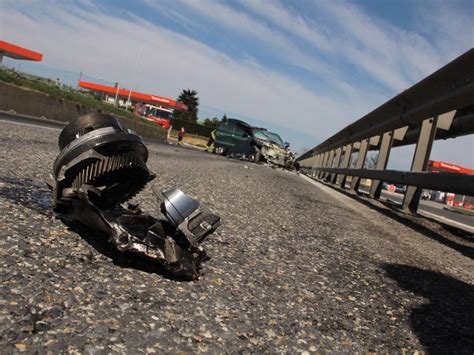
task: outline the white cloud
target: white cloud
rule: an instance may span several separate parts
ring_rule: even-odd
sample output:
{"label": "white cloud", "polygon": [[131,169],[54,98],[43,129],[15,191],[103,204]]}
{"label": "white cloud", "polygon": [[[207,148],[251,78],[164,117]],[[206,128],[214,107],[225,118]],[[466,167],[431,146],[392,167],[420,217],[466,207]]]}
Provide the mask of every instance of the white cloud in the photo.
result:
{"label": "white cloud", "polygon": [[[307,132],[313,131],[315,136],[324,137],[348,122],[343,120],[349,110],[358,111],[357,107],[349,107],[349,103],[342,104],[333,98],[313,93],[291,78],[260,66],[239,62],[201,43],[138,18],[129,21],[98,12],[86,12],[79,8],[65,8],[57,3],[45,13],[37,13],[31,19],[15,9],[6,9],[3,16],[7,29],[6,38],[10,40],[45,52],[45,64],[66,68],[84,69],[86,74],[108,78],[111,82],[121,75],[123,56],[127,56],[128,72],[133,67],[139,45],[143,48],[136,80],[143,89],[174,98],[184,88],[190,87],[198,90],[202,104],[219,107],[228,112],[239,112],[276,124],[292,127],[302,127]],[[30,33],[35,33],[34,39]]]}
{"label": "white cloud", "polygon": [[383,20],[371,17],[354,4],[340,1],[319,1],[312,4],[314,13],[318,14],[318,21],[308,20],[284,7],[277,1],[270,2],[259,0],[240,0],[246,7],[276,25],[280,26],[293,35],[297,36],[315,48],[327,54],[338,63],[344,61],[366,72],[374,82],[378,82],[391,89],[394,93],[405,89],[440,67],[472,46],[472,15],[455,12],[449,5],[436,6],[431,9],[423,5],[424,28],[435,29],[438,39],[432,33],[423,36],[419,33],[398,28]]}
{"label": "white cloud", "polygon": [[419,31],[428,36],[434,36],[436,39],[433,44],[439,53],[443,54],[444,58],[453,59],[466,50],[474,46],[474,2],[465,2],[469,5],[467,9],[462,9],[456,6],[454,2],[437,1],[433,0],[430,7],[424,6],[422,2],[416,9],[417,18],[419,19]]}
{"label": "white cloud", "polygon": [[291,13],[281,5],[278,1],[248,0],[241,0],[241,2],[248,8],[260,15],[270,20],[287,31],[297,35],[321,50],[328,51],[333,50],[336,43],[331,40],[330,32],[329,28],[325,28],[321,25],[316,25],[315,21],[310,21],[297,14]]}
{"label": "white cloud", "polygon": [[[200,1],[188,0],[177,0],[174,4],[207,18],[213,25],[217,25],[232,31],[233,34],[240,33],[254,40],[259,40],[262,50],[271,51],[279,57],[283,57],[289,64],[305,69],[311,72],[328,75],[330,73],[330,69],[313,56],[309,55],[295,45],[290,39],[283,35],[278,31],[272,29],[263,23],[243,12],[226,5],[213,0],[208,0],[204,3]],[[154,8],[165,13],[170,9],[164,8],[160,3],[149,2]]]}

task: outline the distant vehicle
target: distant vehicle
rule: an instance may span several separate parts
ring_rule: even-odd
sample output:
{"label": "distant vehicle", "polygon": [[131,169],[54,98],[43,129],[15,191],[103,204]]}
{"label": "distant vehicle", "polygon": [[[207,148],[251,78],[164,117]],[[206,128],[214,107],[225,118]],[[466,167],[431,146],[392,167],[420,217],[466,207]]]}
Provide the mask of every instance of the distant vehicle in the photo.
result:
{"label": "distant vehicle", "polygon": [[285,167],[291,166],[294,160],[292,155],[288,150],[284,148],[284,143],[278,134],[270,132],[263,128],[253,127],[243,121],[235,119],[227,119],[220,124],[216,131],[216,138],[215,145],[217,153],[225,155],[244,159],[255,162],[265,161],[269,163]]}
{"label": "distant vehicle", "polygon": [[403,193],[407,192],[406,191],[406,187],[405,185],[397,184],[390,184],[386,182],[383,182],[382,187],[382,189],[392,192]]}
{"label": "distant vehicle", "polygon": [[405,185],[395,184],[395,192],[400,193],[405,193],[406,191],[406,187]]}
{"label": "distant vehicle", "polygon": [[169,129],[171,124],[170,120],[172,119],[172,110],[159,106],[152,105],[148,104],[136,104],[135,107],[134,114],[141,117],[154,122],[158,124],[167,130]]}

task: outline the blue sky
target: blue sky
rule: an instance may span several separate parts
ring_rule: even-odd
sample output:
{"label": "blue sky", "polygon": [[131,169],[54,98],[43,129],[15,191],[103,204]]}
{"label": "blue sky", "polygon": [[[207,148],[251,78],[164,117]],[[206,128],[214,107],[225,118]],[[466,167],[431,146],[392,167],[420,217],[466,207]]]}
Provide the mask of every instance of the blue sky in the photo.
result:
{"label": "blue sky", "polygon": [[[43,63],[22,63],[22,70],[60,77],[73,83],[81,69],[87,77],[112,82],[119,81],[122,86],[175,98],[183,88],[191,88],[198,91],[201,104],[199,118],[220,116],[224,113],[276,131],[297,150],[315,145],[474,46],[473,1],[391,0],[342,1],[316,0],[285,1],[271,0],[244,0],[228,1],[206,0],[140,0],[70,1],[48,0],[38,1],[0,0],[1,12],[0,31],[2,39],[45,53]],[[432,158],[473,166],[473,137],[435,143]],[[397,166],[410,164],[409,154],[404,153],[392,158]],[[15,62],[5,60],[6,64],[18,66]],[[142,48],[137,67],[138,48]]]}

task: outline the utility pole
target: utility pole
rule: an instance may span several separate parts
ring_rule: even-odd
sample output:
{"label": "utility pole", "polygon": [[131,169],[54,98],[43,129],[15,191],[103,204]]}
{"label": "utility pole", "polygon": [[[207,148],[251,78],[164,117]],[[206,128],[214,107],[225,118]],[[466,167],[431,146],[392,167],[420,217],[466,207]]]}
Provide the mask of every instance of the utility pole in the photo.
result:
{"label": "utility pole", "polygon": [[83,74],[83,70],[81,69],[78,80],[78,87],[79,85],[79,81],[80,83]]}
{"label": "utility pole", "polygon": [[[121,83],[117,82],[117,88],[114,101],[114,106],[117,107],[118,107],[118,97],[120,84]],[[126,63],[126,59],[125,54],[123,59],[122,76],[121,74],[122,79],[123,79],[125,68]]]}
{"label": "utility pole", "polygon": [[[135,67],[132,73],[131,82],[132,84],[133,82],[139,62],[142,50],[142,45],[140,45],[138,53],[137,60]],[[127,102],[127,107],[130,103],[131,105],[131,89],[130,87],[129,94]]]}

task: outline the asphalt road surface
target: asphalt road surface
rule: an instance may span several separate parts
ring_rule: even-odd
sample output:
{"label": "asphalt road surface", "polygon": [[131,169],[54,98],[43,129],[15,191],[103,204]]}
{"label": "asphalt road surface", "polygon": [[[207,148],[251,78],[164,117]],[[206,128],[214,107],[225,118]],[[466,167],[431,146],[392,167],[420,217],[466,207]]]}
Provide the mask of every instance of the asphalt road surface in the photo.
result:
{"label": "asphalt road surface", "polygon": [[[466,228],[472,232],[471,228],[474,228],[474,216],[467,215],[443,209],[447,206],[441,203],[430,201],[420,201],[419,211],[423,211],[439,217],[443,220],[447,219],[454,222],[454,224],[462,228]],[[23,115],[12,114],[4,111],[0,111],[0,122],[9,122],[31,127],[40,127],[47,129],[60,131],[64,127],[64,123],[51,121],[46,119],[42,120],[35,117],[31,117]],[[386,200],[390,200],[395,202],[401,204],[403,200],[403,195],[398,193],[383,190],[381,197]],[[368,189],[361,185],[360,190],[361,191],[368,193]]]}
{"label": "asphalt road surface", "polygon": [[92,231],[71,230],[53,215],[50,204],[50,193],[44,182],[57,154],[58,129],[0,122],[0,353],[16,352],[147,353],[207,352],[214,353],[272,353],[361,352],[400,353],[404,351],[427,351],[433,353],[474,353],[474,244],[471,237],[434,221],[404,215],[381,204],[368,206],[318,183],[313,183],[296,174],[228,159],[184,148],[149,143],[149,165],[158,177],[135,199],[145,211],[158,215],[158,204],[150,191],[153,183],[164,189],[176,186],[213,208],[222,218],[222,227],[204,243],[211,259],[204,263],[199,281],[181,282],[157,274],[156,269],[134,258],[114,252]]}
{"label": "asphalt road surface", "polygon": [[[474,228],[474,216],[459,213],[444,209],[447,205],[442,203],[433,201],[421,200],[419,206],[419,212],[427,212],[443,219],[447,219],[456,223],[460,223],[462,225],[460,227]],[[382,199],[388,200],[401,204],[403,201],[403,194],[392,192],[387,191],[383,190],[381,195]],[[360,190],[368,193],[368,189],[361,187]]]}

